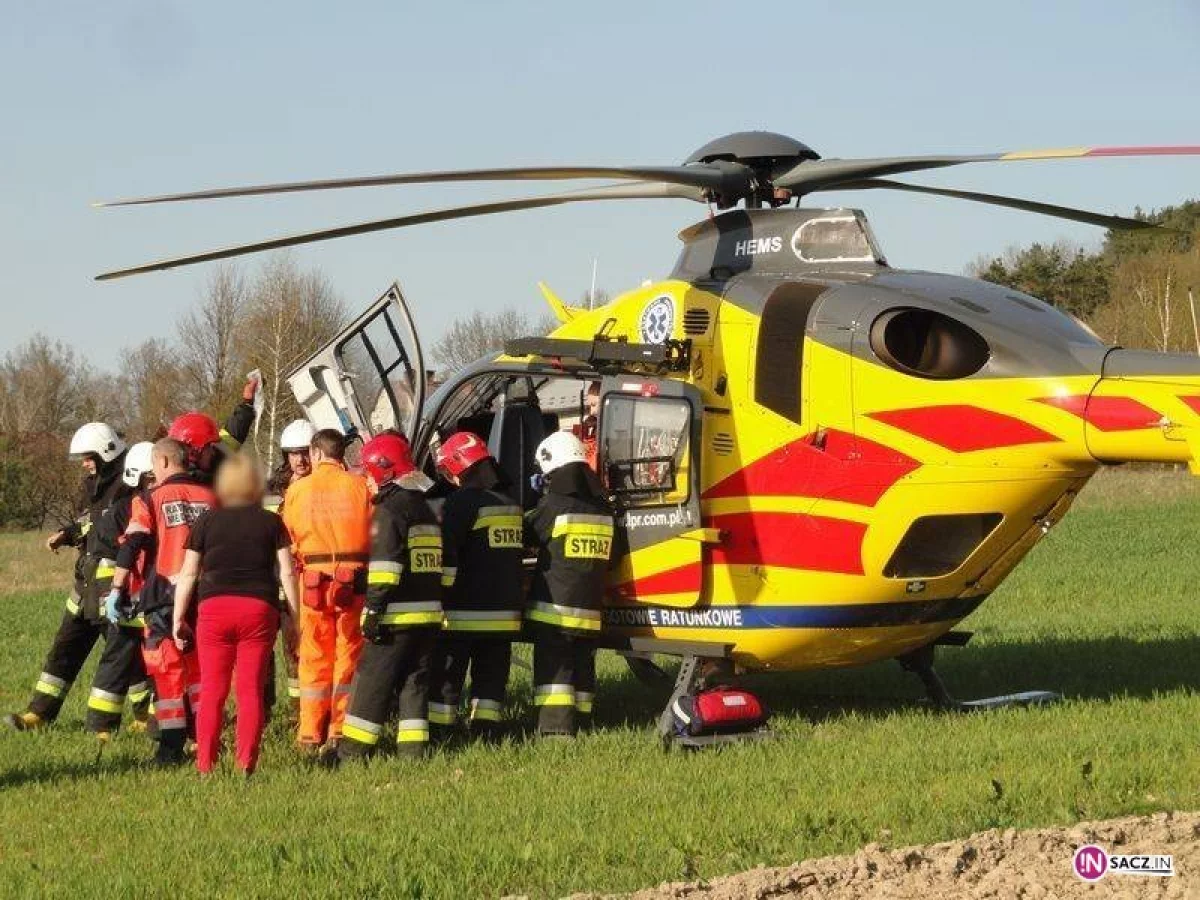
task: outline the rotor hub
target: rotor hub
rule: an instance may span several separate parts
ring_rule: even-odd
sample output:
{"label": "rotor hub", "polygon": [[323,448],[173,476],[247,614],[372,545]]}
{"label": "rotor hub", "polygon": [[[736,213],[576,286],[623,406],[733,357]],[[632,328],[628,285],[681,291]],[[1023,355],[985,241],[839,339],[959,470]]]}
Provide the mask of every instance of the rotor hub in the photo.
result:
{"label": "rotor hub", "polygon": [[820,155],[803,143],[784,134],[762,131],[735,132],[712,140],[691,154],[683,163],[724,166],[746,173],[747,168],[753,176],[752,184],[727,193],[714,192],[710,199],[720,208],[730,208],[743,200],[749,208],[764,205],[775,207],[787,202],[792,196],[791,192],[774,190],[774,178],[807,160],[818,160]]}

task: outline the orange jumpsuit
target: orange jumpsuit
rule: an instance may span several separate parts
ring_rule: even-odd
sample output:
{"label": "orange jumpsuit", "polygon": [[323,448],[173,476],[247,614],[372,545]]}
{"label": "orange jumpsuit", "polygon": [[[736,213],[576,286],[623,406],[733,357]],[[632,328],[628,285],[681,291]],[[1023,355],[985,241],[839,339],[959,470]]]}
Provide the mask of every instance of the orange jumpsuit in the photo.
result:
{"label": "orange jumpsuit", "polygon": [[342,464],[327,460],[318,463],[311,475],[292,484],[287,490],[282,517],[291,535],[302,577],[299,662],[300,702],[299,742],[308,745],[319,745],[339,738],[355,670],[364,644],[359,624],[366,590],[366,568],[370,547],[371,501],[365,478],[348,472]]}

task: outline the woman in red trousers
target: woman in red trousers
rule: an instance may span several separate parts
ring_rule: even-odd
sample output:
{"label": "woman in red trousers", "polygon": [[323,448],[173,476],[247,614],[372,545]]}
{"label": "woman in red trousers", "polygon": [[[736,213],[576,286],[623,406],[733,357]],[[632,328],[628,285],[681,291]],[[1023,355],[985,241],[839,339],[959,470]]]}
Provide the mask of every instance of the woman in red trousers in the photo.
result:
{"label": "woman in red trousers", "polygon": [[[245,774],[253,773],[257,763],[265,721],[264,688],[275,638],[281,622],[278,601],[280,585],[293,615],[285,618],[289,648],[296,646],[293,622],[298,621],[298,599],[288,533],[279,516],[262,508],[264,485],[257,465],[248,457],[239,454],[225,461],[218,471],[215,488],[221,506],[202,514],[192,526],[189,544],[175,592],[174,635],[181,648],[195,639],[200,668],[201,704],[196,726],[197,768],[202,773],[211,772],[219,752],[225,704],[235,670],[237,707],[236,762]],[[194,618],[190,614],[194,595],[199,612]]]}

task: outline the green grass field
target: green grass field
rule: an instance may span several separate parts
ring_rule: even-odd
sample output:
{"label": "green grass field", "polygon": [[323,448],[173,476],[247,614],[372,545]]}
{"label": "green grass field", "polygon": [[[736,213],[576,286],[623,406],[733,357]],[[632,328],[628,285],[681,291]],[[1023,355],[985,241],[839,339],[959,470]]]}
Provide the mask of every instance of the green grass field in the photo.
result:
{"label": "green grass field", "polygon": [[[54,730],[39,734],[0,733],[0,884],[4,895],[456,897],[625,890],[847,851],[876,840],[892,845],[937,841],[992,827],[1025,827],[1160,810],[1200,809],[1200,606],[1195,595],[1200,529],[1200,490],[1185,474],[1105,473],[1084,493],[1074,511],[964,626],[977,632],[969,648],[944,650],[940,670],[952,691],[965,698],[1033,688],[1060,689],[1069,699],[1054,707],[962,715],[932,713],[916,705],[917,683],[892,662],[854,671],[764,678],[753,683],[775,710],[776,741],[696,755],[662,753],[652,736],[652,721],[664,697],[638,686],[617,658],[604,654],[596,732],[568,746],[517,741],[497,749],[474,748],[444,753],[420,765],[389,759],[335,772],[312,770],[294,759],[283,723],[273,724],[259,774],[248,783],[228,772],[202,784],[192,769],[162,774],[140,768],[150,751],[146,738],[123,734],[101,754],[82,726],[89,665]],[[61,609],[67,561],[37,550],[31,536],[0,536],[0,709],[23,706]],[[527,717],[528,672],[517,670],[512,715]]]}

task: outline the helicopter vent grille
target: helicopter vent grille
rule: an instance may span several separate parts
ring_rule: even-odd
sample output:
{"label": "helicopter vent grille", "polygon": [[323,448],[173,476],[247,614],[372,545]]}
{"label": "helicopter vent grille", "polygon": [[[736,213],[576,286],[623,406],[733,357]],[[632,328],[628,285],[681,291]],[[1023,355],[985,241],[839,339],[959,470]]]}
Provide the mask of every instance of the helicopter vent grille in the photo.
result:
{"label": "helicopter vent grille", "polygon": [[718,433],[713,436],[712,443],[714,454],[725,456],[731,454],[734,448],[734,440],[731,434],[725,433]]}
{"label": "helicopter vent grille", "polygon": [[690,308],[685,311],[683,319],[684,334],[694,336],[698,336],[706,334],[709,328],[711,320],[710,312],[702,308]]}

